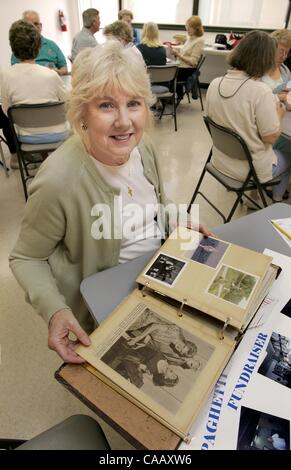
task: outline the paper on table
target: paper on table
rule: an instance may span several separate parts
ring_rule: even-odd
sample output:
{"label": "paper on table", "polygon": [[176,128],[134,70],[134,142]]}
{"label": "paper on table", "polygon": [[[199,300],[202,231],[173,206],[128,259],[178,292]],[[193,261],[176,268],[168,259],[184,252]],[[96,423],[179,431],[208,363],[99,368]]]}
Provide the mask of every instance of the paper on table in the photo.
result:
{"label": "paper on table", "polygon": [[290,239],[281,231],[276,227],[275,227],[274,223],[282,228],[282,230],[286,232],[291,235],[291,218],[285,218],[283,219],[274,219],[270,222],[272,222],[272,225],[277,232],[289,246],[291,249],[291,239]]}

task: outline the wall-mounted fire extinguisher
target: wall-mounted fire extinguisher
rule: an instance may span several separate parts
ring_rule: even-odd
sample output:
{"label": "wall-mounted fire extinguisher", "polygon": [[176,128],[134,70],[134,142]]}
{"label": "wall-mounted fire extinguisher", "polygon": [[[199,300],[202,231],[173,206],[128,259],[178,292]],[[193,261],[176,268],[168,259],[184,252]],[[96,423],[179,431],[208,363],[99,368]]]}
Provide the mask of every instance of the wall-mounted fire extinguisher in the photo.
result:
{"label": "wall-mounted fire extinguisher", "polygon": [[62,10],[59,10],[58,17],[59,15],[59,20],[61,31],[67,31],[67,28],[65,16]]}

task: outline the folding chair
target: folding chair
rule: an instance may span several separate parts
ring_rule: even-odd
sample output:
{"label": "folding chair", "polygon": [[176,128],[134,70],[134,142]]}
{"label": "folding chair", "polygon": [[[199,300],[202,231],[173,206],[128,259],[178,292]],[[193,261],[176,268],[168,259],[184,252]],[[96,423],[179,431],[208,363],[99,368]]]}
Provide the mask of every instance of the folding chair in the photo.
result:
{"label": "folding chair", "polygon": [[5,448],[8,450],[78,450],[110,450],[110,447],[100,426],[94,419],[86,415],[75,415],[68,418],[40,434],[25,442],[8,440],[2,441],[0,438],[0,448]]}
{"label": "folding chair", "polygon": [[[264,183],[260,182],[253,164],[252,157],[249,149],[243,138],[237,132],[217,124],[208,117],[204,117],[205,124],[212,138],[213,145],[210,151],[208,158],[188,207],[190,213],[191,207],[199,193],[217,213],[221,216],[225,223],[230,221],[237,207],[243,196],[254,204],[258,209],[262,208],[258,203],[245,193],[252,190],[257,190],[264,208],[268,206],[265,196],[267,189],[280,182],[280,175]],[[227,191],[234,192],[237,196],[235,202],[228,215],[226,216],[199,190],[206,173],[210,174],[225,187]],[[248,173],[244,181],[240,181],[225,175],[215,168],[211,162],[212,152],[214,147],[234,160],[244,160],[248,163],[249,169]]]}
{"label": "folding chair", "polygon": [[[175,131],[177,131],[176,104],[176,80],[178,71],[178,67],[175,65],[166,65],[162,66],[148,66],[147,69],[150,76],[150,80],[152,84],[161,84],[165,85],[169,89],[166,91],[161,91],[161,92],[153,90],[153,92],[157,99],[161,101],[162,105],[162,109],[160,113],[159,119],[166,115],[172,115],[174,118]],[[172,101],[172,111],[168,113],[165,113],[165,108],[168,101]]]}
{"label": "folding chair", "polygon": [[56,149],[64,140],[59,140],[55,142],[48,143],[28,144],[20,142],[17,133],[17,126],[25,128],[32,128],[36,130],[36,134],[38,128],[47,127],[58,125],[66,122],[66,114],[64,102],[47,102],[49,103],[37,104],[30,104],[14,105],[8,109],[8,116],[11,123],[15,142],[21,178],[23,186],[26,201],[28,196],[27,189],[27,181],[35,176],[29,173],[29,169],[31,169],[31,163],[37,162],[41,163],[43,160],[40,155],[39,159],[35,160],[32,156],[32,154],[50,153]]}

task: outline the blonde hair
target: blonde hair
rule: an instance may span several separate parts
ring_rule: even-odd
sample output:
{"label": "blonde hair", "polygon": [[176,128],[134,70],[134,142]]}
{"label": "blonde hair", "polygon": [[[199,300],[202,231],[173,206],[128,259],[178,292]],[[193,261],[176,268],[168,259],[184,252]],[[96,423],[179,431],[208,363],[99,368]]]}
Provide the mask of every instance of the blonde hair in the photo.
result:
{"label": "blonde hair", "polygon": [[187,19],[186,23],[194,30],[194,35],[198,37],[199,37],[203,36],[204,32],[204,31],[200,17],[196,15],[192,15],[191,17]]}
{"label": "blonde hair", "polygon": [[159,30],[157,24],[153,22],[149,22],[144,24],[141,35],[141,43],[146,45],[150,47],[157,47],[162,46],[162,44],[159,38]]}
{"label": "blonde hair", "polygon": [[145,101],[148,112],[148,126],[151,120],[150,106],[156,101],[151,92],[150,80],[145,68],[143,60],[130,48],[124,48],[119,41],[111,40],[92,48],[83,49],[77,56],[73,64],[72,71],[72,88],[70,98],[68,105],[68,118],[74,130],[82,137],[82,132],[81,123],[85,116],[86,106],[92,99],[107,96],[117,91],[122,92],[130,96],[142,97]]}
{"label": "blonde hair", "polygon": [[278,44],[282,44],[284,47],[291,48],[291,31],[290,31],[286,29],[279,29],[281,30],[276,30],[271,33],[271,37],[275,38],[276,39]]}
{"label": "blonde hair", "polygon": [[130,27],[126,22],[118,20],[108,25],[104,28],[104,35],[106,36],[111,35],[115,37],[116,39],[125,41],[127,44],[131,42],[133,42],[133,35],[132,30]]}

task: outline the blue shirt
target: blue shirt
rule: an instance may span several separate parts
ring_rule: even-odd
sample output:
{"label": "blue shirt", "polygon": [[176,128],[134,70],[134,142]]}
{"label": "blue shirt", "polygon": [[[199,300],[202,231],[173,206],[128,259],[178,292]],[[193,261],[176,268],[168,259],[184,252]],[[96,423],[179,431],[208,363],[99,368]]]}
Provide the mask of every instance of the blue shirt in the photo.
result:
{"label": "blue shirt", "polygon": [[[49,64],[53,64],[57,69],[67,66],[66,60],[64,55],[60,49],[55,42],[46,38],[41,35],[41,47],[38,55],[35,60],[36,63],[40,65],[49,67]],[[11,60],[11,65],[21,62],[12,53]]]}

